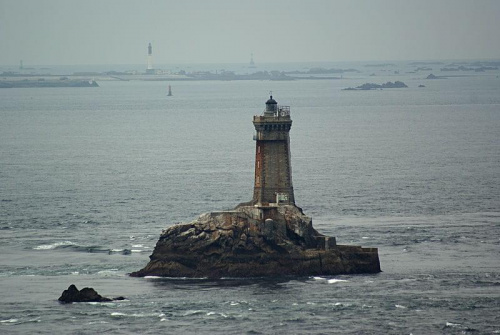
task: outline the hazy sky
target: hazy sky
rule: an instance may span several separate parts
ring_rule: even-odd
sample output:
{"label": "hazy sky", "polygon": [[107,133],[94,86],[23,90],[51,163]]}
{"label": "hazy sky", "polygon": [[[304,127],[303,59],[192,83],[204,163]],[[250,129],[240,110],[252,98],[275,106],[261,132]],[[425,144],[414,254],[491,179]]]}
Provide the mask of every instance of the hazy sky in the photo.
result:
{"label": "hazy sky", "polygon": [[148,42],[153,44],[154,64],[183,63],[247,63],[253,51],[255,62],[383,60],[482,59],[500,59],[500,0],[263,0],[165,0],[161,1],[129,0],[0,0],[0,65],[18,65],[21,58],[25,65],[88,64],[145,64]]}

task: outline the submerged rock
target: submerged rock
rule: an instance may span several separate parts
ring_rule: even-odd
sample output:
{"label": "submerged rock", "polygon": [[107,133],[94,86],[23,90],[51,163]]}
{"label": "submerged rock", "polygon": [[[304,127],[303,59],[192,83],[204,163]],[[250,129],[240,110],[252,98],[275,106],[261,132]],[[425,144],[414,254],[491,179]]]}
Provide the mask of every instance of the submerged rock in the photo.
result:
{"label": "submerged rock", "polygon": [[62,295],[60,296],[58,300],[63,303],[82,302],[107,302],[115,300],[124,300],[124,297],[119,297],[112,299],[100,296],[93,288],[86,287],[79,291],[74,284],[73,284],[68,287],[68,289],[63,291]]}
{"label": "submerged rock", "polygon": [[196,220],[190,223],[175,225],[163,231],[146,267],[130,275],[136,277],[150,276],[206,278],[234,277],[293,276],[326,275],[357,273],[380,273],[380,267],[377,249],[337,245],[335,238],[323,235],[313,228],[311,219],[303,214],[301,209],[293,205],[286,205],[262,207],[248,206],[242,205],[231,211],[216,212],[203,214]]}

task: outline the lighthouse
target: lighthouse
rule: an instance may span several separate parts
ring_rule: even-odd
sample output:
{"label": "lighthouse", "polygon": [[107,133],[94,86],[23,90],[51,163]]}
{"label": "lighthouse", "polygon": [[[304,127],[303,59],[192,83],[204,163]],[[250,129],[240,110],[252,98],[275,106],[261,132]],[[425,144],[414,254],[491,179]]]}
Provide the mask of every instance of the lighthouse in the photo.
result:
{"label": "lighthouse", "polygon": [[281,204],[295,204],[292,180],[290,145],[289,133],[292,123],[289,106],[279,106],[272,96],[267,101],[264,113],[253,117],[253,122],[256,132],[254,138],[256,142],[255,170],[254,189],[252,204],[259,207],[274,206],[278,206]]}
{"label": "lighthouse", "polygon": [[149,74],[154,74],[154,71],[152,63],[152,47],[151,43],[149,43],[148,48],[147,65],[146,73]]}

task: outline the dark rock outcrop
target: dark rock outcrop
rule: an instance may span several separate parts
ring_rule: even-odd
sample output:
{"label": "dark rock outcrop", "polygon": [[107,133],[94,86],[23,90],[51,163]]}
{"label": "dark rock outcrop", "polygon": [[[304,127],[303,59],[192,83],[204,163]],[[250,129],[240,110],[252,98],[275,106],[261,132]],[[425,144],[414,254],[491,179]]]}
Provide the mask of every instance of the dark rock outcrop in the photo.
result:
{"label": "dark rock outcrop", "polygon": [[163,232],[145,268],[131,274],[136,277],[150,276],[206,278],[237,277],[260,277],[326,275],[357,273],[380,273],[380,267],[377,249],[336,245],[335,237],[329,237],[319,233],[313,228],[311,219],[303,214],[300,208],[292,205],[281,205],[265,207],[238,206],[235,210],[203,214],[196,220],[190,223],[174,225]]}
{"label": "dark rock outcrop", "polygon": [[63,303],[82,302],[109,302],[115,300],[124,300],[124,297],[119,297],[112,299],[100,296],[93,288],[86,287],[81,290],[78,290],[75,285],[71,284],[68,289],[63,291],[62,295],[60,296],[58,300]]}

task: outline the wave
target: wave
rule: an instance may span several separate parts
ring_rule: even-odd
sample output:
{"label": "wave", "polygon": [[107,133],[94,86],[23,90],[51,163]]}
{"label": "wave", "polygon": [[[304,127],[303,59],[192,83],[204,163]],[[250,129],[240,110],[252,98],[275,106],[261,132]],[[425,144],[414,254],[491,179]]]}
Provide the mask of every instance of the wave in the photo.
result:
{"label": "wave", "polygon": [[314,276],[310,278],[316,281],[325,281],[330,284],[334,284],[344,282],[348,282],[348,280],[332,278],[332,279],[325,278],[325,277]]}
{"label": "wave", "polygon": [[338,279],[329,279],[328,282],[330,284],[338,283],[343,282],[348,282],[348,280]]}
{"label": "wave", "polygon": [[119,317],[123,316],[127,316],[127,314],[119,312],[113,312],[109,315],[113,316],[117,317],[117,316]]}
{"label": "wave", "polygon": [[462,325],[457,323],[456,323],[446,322],[445,328],[446,327],[457,327]]}
{"label": "wave", "polygon": [[110,315],[114,317],[134,317],[138,318],[147,317],[161,317],[161,314],[155,313],[138,313],[128,314],[120,312],[112,312]]}
{"label": "wave", "polygon": [[194,315],[205,314],[206,312],[202,310],[189,310],[185,312],[182,316],[190,316]]}
{"label": "wave", "polygon": [[226,318],[229,316],[223,313],[215,312],[211,311],[207,313],[206,312],[206,316],[211,316],[215,315],[216,316],[220,316]]}
{"label": "wave", "polygon": [[73,242],[69,241],[61,241],[63,242],[58,242],[51,244],[46,244],[37,246],[32,249],[36,250],[51,250],[53,249],[77,245]]}
{"label": "wave", "polygon": [[15,323],[19,321],[20,320],[16,319],[12,318],[13,319],[0,320],[0,323]]}
{"label": "wave", "polygon": [[32,248],[35,250],[51,250],[64,249],[72,251],[80,252],[93,253],[105,253],[112,254],[116,253],[124,255],[129,255],[132,253],[144,252],[147,250],[138,250],[134,249],[132,250],[124,248],[125,249],[111,249],[96,245],[94,246],[89,246],[79,245],[71,241],[62,241],[49,244],[42,244]]}

